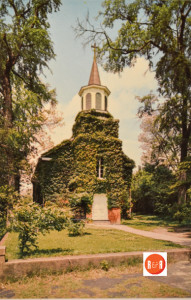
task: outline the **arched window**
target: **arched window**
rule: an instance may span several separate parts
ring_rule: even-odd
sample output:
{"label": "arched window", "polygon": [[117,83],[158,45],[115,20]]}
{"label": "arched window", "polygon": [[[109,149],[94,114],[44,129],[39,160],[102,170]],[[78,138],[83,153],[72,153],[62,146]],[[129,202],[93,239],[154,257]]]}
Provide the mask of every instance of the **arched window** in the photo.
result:
{"label": "arched window", "polygon": [[104,163],[103,158],[99,158],[97,161],[96,171],[97,173],[97,177],[100,178],[104,178]]}
{"label": "arched window", "polygon": [[108,104],[107,101],[107,97],[105,95],[105,109],[107,112],[107,108]]}
{"label": "arched window", "polygon": [[91,108],[91,95],[89,92],[86,96],[86,110],[90,110]]}
{"label": "arched window", "polygon": [[96,93],[96,109],[101,110],[101,94],[100,93]]}
{"label": "arched window", "polygon": [[83,96],[81,99],[81,110],[83,110]]}

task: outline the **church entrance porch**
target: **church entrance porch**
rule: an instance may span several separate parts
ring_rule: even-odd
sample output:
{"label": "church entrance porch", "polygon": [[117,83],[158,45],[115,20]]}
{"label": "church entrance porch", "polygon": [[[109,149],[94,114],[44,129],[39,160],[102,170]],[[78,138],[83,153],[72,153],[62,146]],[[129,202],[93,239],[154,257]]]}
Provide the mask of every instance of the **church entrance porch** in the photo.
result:
{"label": "church entrance porch", "polygon": [[92,211],[92,220],[95,221],[105,221],[109,220],[108,217],[107,197],[106,195],[107,194],[94,194],[93,200]]}

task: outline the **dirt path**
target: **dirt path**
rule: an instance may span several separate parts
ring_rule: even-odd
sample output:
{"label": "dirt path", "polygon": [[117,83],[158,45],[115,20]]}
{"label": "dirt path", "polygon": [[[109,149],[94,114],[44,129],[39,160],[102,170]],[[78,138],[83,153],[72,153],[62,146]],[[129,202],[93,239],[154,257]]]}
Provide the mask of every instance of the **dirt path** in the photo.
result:
{"label": "dirt path", "polygon": [[129,226],[123,225],[108,225],[110,224],[104,225],[95,224],[91,224],[87,226],[106,228],[121,230],[127,232],[151,238],[159,240],[163,240],[170,241],[174,243],[180,244],[189,247],[191,247],[191,233],[190,231],[183,233],[172,232],[168,232],[167,229],[163,228],[158,228],[153,231],[146,231],[133,228]]}

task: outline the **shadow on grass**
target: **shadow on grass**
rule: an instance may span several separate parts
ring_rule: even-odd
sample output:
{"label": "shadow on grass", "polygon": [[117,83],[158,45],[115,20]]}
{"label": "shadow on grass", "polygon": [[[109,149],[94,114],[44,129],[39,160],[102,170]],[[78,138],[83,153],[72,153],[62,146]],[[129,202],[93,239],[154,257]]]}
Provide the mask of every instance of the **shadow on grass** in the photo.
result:
{"label": "shadow on grass", "polygon": [[83,237],[85,235],[92,235],[92,233],[86,232],[85,231],[82,235],[76,234],[72,234],[72,233],[67,236],[71,237]]}
{"label": "shadow on grass", "polygon": [[177,222],[169,218],[162,218],[158,216],[154,215],[135,215],[131,222],[131,220],[126,220],[124,224],[125,225],[143,227],[145,226],[150,227],[168,227],[169,231],[175,231],[177,227],[178,229],[180,226]]}
{"label": "shadow on grass", "polygon": [[[174,243],[169,241],[168,240],[165,244],[165,246],[169,247],[173,247],[176,246],[176,248],[183,248],[185,247],[179,244]],[[164,241],[163,240],[163,242],[164,242]]]}
{"label": "shadow on grass", "polygon": [[141,228],[142,227],[146,227],[144,226],[151,227],[159,227],[164,226],[164,222],[156,222],[140,221],[136,221],[133,223],[129,221],[123,221],[123,224],[129,226],[136,226]]}
{"label": "shadow on grass", "polygon": [[58,248],[54,248],[52,249],[36,249],[30,252],[31,253],[26,253],[26,252],[21,255],[22,254],[19,254],[19,258],[26,258],[43,257],[44,254],[47,257],[55,256],[55,254],[59,254],[68,255],[73,254],[74,251],[75,250],[70,248],[66,249]]}
{"label": "shadow on grass", "polygon": [[126,224],[140,226],[157,226],[155,227],[163,225],[163,223],[162,222],[152,223],[154,222],[149,222],[145,221],[144,223],[144,221],[140,222],[139,221],[135,223],[126,222]]}

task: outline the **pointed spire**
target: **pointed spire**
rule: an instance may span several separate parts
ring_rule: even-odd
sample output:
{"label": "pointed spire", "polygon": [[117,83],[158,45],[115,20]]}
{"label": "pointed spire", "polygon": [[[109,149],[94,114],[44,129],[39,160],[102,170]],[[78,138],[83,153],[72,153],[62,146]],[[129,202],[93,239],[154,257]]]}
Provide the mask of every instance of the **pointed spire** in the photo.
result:
{"label": "pointed spire", "polygon": [[93,62],[90,76],[88,85],[101,85],[101,81],[100,80],[98,68],[96,60],[96,48],[97,48],[95,44],[93,44],[95,45],[90,47],[94,48],[94,58]]}

